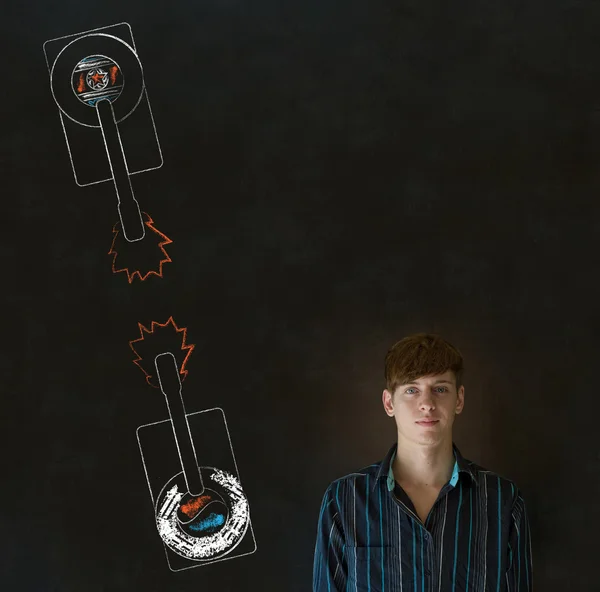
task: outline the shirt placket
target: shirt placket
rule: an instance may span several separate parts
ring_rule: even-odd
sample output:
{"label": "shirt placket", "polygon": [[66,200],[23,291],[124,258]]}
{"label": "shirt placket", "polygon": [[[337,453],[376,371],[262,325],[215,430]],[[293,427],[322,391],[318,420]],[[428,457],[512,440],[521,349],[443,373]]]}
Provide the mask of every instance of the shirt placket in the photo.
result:
{"label": "shirt placket", "polygon": [[[435,513],[438,504],[448,492],[451,486],[447,483],[441,490],[428,515],[424,524],[415,512],[397,496],[395,491],[391,491],[390,493],[395,502],[403,508],[404,510],[420,528],[420,532],[424,542],[424,554],[426,558],[424,565],[424,589],[418,592],[433,592],[433,573],[435,572],[434,565],[435,558],[434,553],[433,536],[427,527]],[[419,583],[416,588],[419,589]]]}

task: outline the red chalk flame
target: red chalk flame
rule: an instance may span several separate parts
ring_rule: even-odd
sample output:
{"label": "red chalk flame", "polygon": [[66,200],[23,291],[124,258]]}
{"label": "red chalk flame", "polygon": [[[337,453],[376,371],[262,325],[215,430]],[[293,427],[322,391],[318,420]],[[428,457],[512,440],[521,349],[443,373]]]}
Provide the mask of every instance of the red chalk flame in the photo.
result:
{"label": "red chalk flame", "polygon": [[[146,236],[140,241],[129,243],[125,248],[125,242],[119,238],[121,235],[120,228],[121,225],[119,221],[114,225],[113,230],[114,235],[109,255],[113,254],[112,269],[113,273],[126,272],[128,282],[131,284],[136,276],[142,281],[146,280],[151,274],[163,278],[163,264],[172,261],[163,247],[174,242],[153,226],[153,219],[145,212],[141,212],[145,218],[144,224],[152,233],[146,232]],[[115,247],[119,239],[120,243],[119,250],[127,249],[127,259],[135,259],[135,253],[146,248],[149,243],[152,243],[152,239],[157,240],[160,251],[159,257],[165,257],[159,260],[158,267],[158,271],[154,270],[143,272],[139,269],[135,269],[131,272],[129,266],[125,263],[117,263],[117,259],[118,253]]]}
{"label": "red chalk flame", "polygon": [[196,497],[181,505],[180,508],[183,513],[190,518],[192,518],[198,514],[204,506],[206,506],[213,498],[209,495],[201,495],[203,496]]}
{"label": "red chalk flame", "polygon": [[129,345],[138,358],[132,361],[145,373],[147,383],[155,388],[159,388],[155,373],[154,359],[158,354],[168,351],[174,355],[180,370],[181,380],[184,380],[188,372],[185,368],[187,361],[195,346],[186,344],[187,328],[178,328],[172,316],[163,324],[152,321],[150,330],[138,322],[138,326],[140,330],[140,338],[130,341]]}

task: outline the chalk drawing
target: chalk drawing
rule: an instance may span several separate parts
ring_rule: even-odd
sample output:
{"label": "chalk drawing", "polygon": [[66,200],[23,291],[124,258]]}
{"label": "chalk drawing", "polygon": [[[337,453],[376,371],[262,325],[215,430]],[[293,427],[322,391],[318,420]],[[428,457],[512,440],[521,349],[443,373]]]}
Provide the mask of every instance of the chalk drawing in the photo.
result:
{"label": "chalk drawing", "polygon": [[[113,274],[124,272],[130,285],[136,277],[142,281],[153,275],[163,278],[163,265],[172,261],[164,247],[172,243],[172,240],[154,226],[154,221],[146,212],[142,212],[145,226],[149,230],[147,239],[142,242],[123,242],[120,221],[113,226],[113,240],[108,254],[113,256],[112,265]],[[148,269],[152,264],[155,269]]]}
{"label": "chalk drawing", "polygon": [[156,388],[160,388],[155,371],[155,358],[156,352],[166,351],[175,352],[175,356],[182,380],[186,377],[188,373],[186,366],[189,358],[196,345],[187,343],[187,327],[179,328],[171,315],[164,324],[152,320],[149,328],[138,322],[140,337],[129,342],[130,348],[137,357],[133,361],[144,373],[148,384]]}
{"label": "chalk drawing", "polygon": [[[156,528],[165,548],[186,561],[176,566],[167,552],[167,559],[170,569],[174,571],[250,554],[257,550],[251,523],[249,503],[242,488],[223,409],[217,408],[189,414],[185,410],[181,379],[184,375],[176,359],[187,361],[194,347],[185,343],[186,328],[178,328],[171,316],[165,324],[151,323],[151,331],[139,324],[141,337],[129,343],[137,357],[135,363],[145,372],[148,384],[157,383],[165,398],[170,420],[140,426],[137,431],[139,448],[154,508]],[[204,464],[203,460],[211,455],[210,440],[204,440],[201,448],[197,449],[190,420],[201,419],[203,413],[207,419],[216,410],[223,421],[226,434],[226,455],[220,450],[221,458],[230,458],[230,469]],[[165,469],[160,467],[161,476],[153,478],[143,449],[151,450],[156,429],[164,426],[170,424],[171,440],[175,444],[176,456],[171,453],[163,430],[155,445],[162,455],[171,457],[170,476],[164,480]],[[148,361],[139,356],[140,343],[163,337],[155,344],[164,343],[165,335],[174,335],[172,331],[165,333],[164,329],[174,329],[179,341],[174,349],[178,357],[170,351],[164,351],[154,356],[154,368],[150,375]],[[209,424],[211,434],[219,432],[217,423]],[[215,438],[214,445],[223,448],[223,438],[219,445]],[[147,432],[144,446],[142,439],[142,432]],[[245,547],[239,550],[245,540]],[[137,350],[132,344],[137,343]]]}
{"label": "chalk drawing", "polygon": [[[139,255],[135,252],[126,254],[127,263],[117,264],[115,245],[117,228],[110,252],[113,256],[113,273],[125,271],[130,284],[136,276],[142,281],[151,275],[162,277],[162,264],[171,261],[163,247],[172,241],[156,229],[147,215],[145,220],[133,191],[131,175],[162,166],[162,154],[147,94],[142,66],[135,48],[130,26],[126,22],[46,41],[43,46],[49,71],[52,95],[57,105],[77,185],[86,185],[113,180],[120,223],[118,233],[129,243],[141,241],[146,235],[146,230],[150,228],[152,239],[158,241],[163,257],[148,270],[142,270],[135,260]],[[158,165],[130,170],[119,126],[143,104],[148,116],[145,125],[150,125],[160,160]],[[98,130],[101,136],[110,176],[102,179],[80,183],[69,136],[74,134],[72,125]],[[83,139],[77,148],[80,152],[94,143]],[[112,33],[118,32],[123,36],[126,30],[130,42]]]}

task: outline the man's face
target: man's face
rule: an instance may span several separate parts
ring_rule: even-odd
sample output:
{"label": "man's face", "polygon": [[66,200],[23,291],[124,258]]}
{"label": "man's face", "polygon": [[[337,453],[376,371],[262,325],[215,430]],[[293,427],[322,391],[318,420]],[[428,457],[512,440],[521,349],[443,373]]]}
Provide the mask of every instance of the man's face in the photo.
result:
{"label": "man's face", "polygon": [[[407,439],[419,443],[436,443],[441,441],[451,433],[455,415],[462,411],[464,404],[464,386],[460,387],[457,392],[454,372],[448,371],[442,374],[423,376],[410,383],[398,386],[393,394],[387,388],[383,392],[383,402],[386,413],[396,421],[398,432]],[[439,420],[431,426],[426,426],[416,422],[425,418]]]}

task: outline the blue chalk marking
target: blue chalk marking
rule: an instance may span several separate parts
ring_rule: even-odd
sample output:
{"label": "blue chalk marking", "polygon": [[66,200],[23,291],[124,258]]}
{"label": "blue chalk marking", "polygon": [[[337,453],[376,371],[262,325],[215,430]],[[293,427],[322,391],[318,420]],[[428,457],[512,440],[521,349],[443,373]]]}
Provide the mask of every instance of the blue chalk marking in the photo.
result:
{"label": "blue chalk marking", "polygon": [[218,527],[223,525],[225,521],[225,518],[223,514],[216,514],[213,512],[206,518],[197,523],[190,524],[189,527],[191,530],[198,531],[207,531],[216,530]]}

